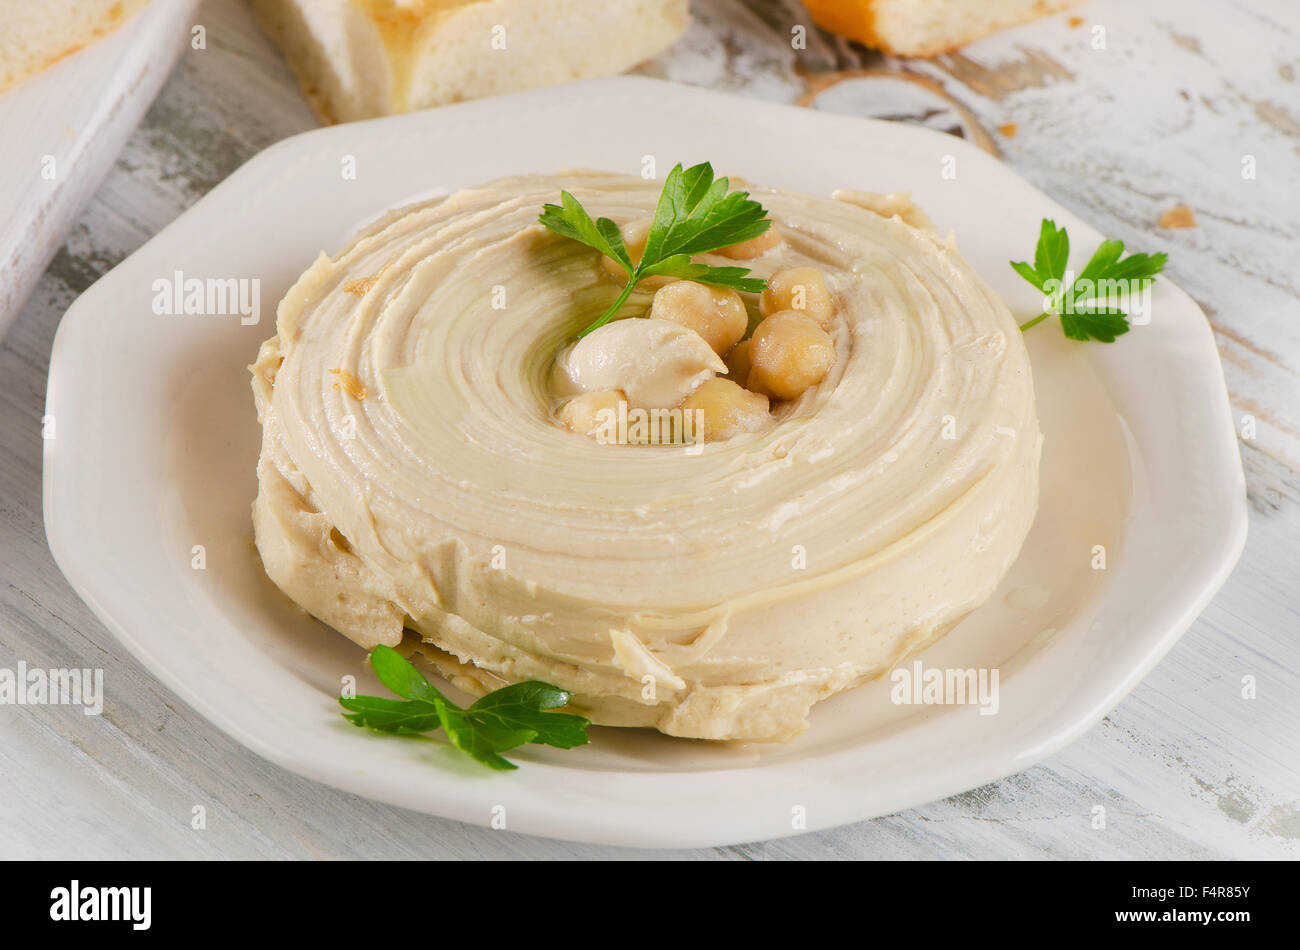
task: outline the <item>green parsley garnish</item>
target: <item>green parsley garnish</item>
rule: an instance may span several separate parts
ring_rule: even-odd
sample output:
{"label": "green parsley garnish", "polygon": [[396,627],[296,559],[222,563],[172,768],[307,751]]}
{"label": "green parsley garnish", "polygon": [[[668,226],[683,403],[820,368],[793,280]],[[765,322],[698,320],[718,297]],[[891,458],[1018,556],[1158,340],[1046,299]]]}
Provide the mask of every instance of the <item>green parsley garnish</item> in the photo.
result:
{"label": "green parsley garnish", "polygon": [[566,705],[572,694],[537,680],[513,684],[491,692],[464,709],[449,701],[408,661],[394,649],[380,645],[370,653],[370,663],[384,686],[405,699],[397,700],[372,696],[340,697],[340,705],[351,711],[342,715],[352,723],[384,734],[416,736],[442,728],[456,748],[493,769],[510,770],[518,767],[499,754],[530,742],[568,749],[588,743],[588,719],[572,714],[546,712]]}
{"label": "green parsley garnish", "polygon": [[667,175],[640,261],[634,265],[617,225],[607,217],[594,220],[571,193],[561,191],[561,205],[545,204],[538,222],[556,233],[587,245],[616,261],[629,277],[625,288],[610,308],[581,332],[580,338],[607,323],[614,317],[640,281],[651,276],[673,276],[716,286],[755,293],[763,291],[766,281],[748,276],[750,269],[733,266],[714,267],[692,262],[691,256],[750,240],[766,232],[771,225],[764,208],[742,191],[731,192],[728,177],[715,178],[710,164],[706,162],[684,170],[679,163]]}
{"label": "green parsley garnish", "polygon": [[1043,218],[1033,266],[1025,262],[1010,262],[1013,269],[1030,283],[1048,295],[1049,304],[1046,310],[1019,327],[1024,331],[1053,315],[1059,315],[1064,334],[1069,338],[1083,341],[1094,339],[1109,343],[1130,330],[1127,314],[1118,306],[1094,299],[1100,294],[1105,301],[1112,300],[1112,292],[1122,285],[1141,288],[1161,272],[1167,260],[1166,253],[1135,253],[1121,259],[1125,245],[1120,240],[1105,240],[1097,248],[1081,274],[1068,285],[1064,284],[1069,251],[1069,239],[1065,229],[1056,227],[1054,221]]}

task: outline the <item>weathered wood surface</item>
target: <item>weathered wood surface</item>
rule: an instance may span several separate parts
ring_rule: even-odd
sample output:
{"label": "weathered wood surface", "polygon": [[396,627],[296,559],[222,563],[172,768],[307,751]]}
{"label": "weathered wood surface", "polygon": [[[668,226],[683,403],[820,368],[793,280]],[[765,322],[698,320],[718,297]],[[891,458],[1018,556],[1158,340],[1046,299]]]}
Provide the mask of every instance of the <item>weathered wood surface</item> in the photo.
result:
{"label": "weathered wood surface", "polygon": [[[920,88],[853,79],[855,69],[905,71],[951,96],[1014,168],[1102,230],[1139,248],[1171,251],[1170,275],[1202,304],[1214,326],[1239,422],[1250,494],[1251,532],[1245,557],[1225,588],[1173,651],[1101,726],[1036,768],[980,789],[890,817],[805,837],[691,854],[737,859],[837,857],[1235,857],[1300,855],[1300,293],[1300,8],[1288,3],[1163,0],[1141,4],[1099,0],[1081,7],[1077,26],[1064,14],[1002,34],[931,62],[893,62],[817,32],[796,0],[699,0],[696,25],[677,49],[641,71],[751,96],[869,114],[896,114],[945,129],[962,125],[962,110],[941,108]],[[238,0],[209,0],[199,9],[208,48],[188,51],[0,348],[0,664],[102,666],[110,688],[104,716],[94,719],[69,706],[0,707],[0,857],[627,857],[636,852],[546,841],[459,825],[367,801],[294,776],[255,757],[201,719],[143,671],[69,589],[47,551],[41,519],[41,421],[49,348],[59,317],[77,295],[257,151],[316,123],[284,65]],[[1160,213],[1181,202],[1193,207],[1199,227],[1176,231],[1159,228]],[[807,50],[791,49],[792,26],[809,24]],[[190,830],[191,807],[206,805],[208,829]],[[1257,678],[1258,698],[1242,698],[1242,676]],[[1244,156],[1254,157],[1256,178],[1242,177]],[[1104,829],[1092,827],[1097,804],[1108,813]]]}

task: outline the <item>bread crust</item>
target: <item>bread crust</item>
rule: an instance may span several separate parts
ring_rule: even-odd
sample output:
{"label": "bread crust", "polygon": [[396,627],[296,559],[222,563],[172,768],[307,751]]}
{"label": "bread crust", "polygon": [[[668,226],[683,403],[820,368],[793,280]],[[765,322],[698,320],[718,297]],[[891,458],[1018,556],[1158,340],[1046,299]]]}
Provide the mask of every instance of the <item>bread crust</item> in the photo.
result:
{"label": "bread crust", "polygon": [[[1002,29],[1054,14],[1081,4],[1084,0],[1038,0],[1008,15],[990,17],[964,30],[958,37],[941,39],[908,38],[894,32],[885,18],[880,15],[881,8],[888,5],[888,0],[804,0],[816,25],[891,55],[914,58],[929,58],[954,51],[969,43]],[[950,0],[956,6],[978,7],[981,0]]]}
{"label": "bread crust", "polygon": [[15,64],[12,60],[0,66],[0,93],[49,68],[64,59],[112,33],[130,18],[150,0],[116,0],[104,9],[101,16],[88,22],[65,22],[69,36],[58,47],[21,63]]}
{"label": "bread crust", "polygon": [[[428,0],[394,9],[392,0],[332,0],[328,10],[313,10],[315,18],[303,14],[304,0],[250,0],[259,24],[283,52],[306,98],[323,121],[332,124],[431,107],[564,81],[620,73],[674,43],[689,24],[688,0]],[[498,61],[465,62],[466,52],[486,43],[490,31],[502,30],[502,52],[508,24],[524,23],[523,43]],[[588,35],[587,47],[573,37]]]}

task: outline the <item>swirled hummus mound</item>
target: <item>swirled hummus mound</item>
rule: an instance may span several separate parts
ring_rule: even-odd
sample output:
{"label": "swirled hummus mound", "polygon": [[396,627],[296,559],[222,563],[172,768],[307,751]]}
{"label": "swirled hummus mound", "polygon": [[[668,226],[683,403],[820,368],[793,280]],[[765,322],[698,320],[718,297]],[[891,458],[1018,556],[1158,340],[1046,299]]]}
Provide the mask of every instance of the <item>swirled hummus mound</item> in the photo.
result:
{"label": "swirled hummus mound", "polygon": [[[537,213],[567,188],[591,213],[625,224],[653,214],[658,184],[620,175],[579,172],[504,179],[387,214],[335,257],[321,255],[286,295],[253,370],[253,388],[264,433],[254,514],[256,541],[270,579],[302,607],[364,647],[412,643],[458,686],[479,694],[513,681],[538,679],[574,692],[573,706],[603,724],[653,727],[674,736],[785,741],[804,730],[813,703],[879,675],[939,636],[988,598],[1018,553],[1036,510],[1040,442],[1028,358],[1006,306],[911,206],[856,193],[824,198],[753,188],[782,238],[744,262],[759,278],[806,266],[820,271],[832,306],[824,323],[835,353],[817,383],[775,402],[761,423],[697,445],[606,445],[556,422],[556,359],[619,294],[596,251],[541,228]],[[649,315],[652,287],[628,300],[627,320]],[[743,294],[753,326],[760,301]]]}

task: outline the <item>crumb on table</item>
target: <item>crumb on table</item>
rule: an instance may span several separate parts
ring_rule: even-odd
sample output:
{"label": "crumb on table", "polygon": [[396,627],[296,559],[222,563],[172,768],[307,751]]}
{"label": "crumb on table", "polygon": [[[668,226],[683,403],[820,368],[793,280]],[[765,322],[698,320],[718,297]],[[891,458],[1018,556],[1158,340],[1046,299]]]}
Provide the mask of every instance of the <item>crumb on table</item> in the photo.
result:
{"label": "crumb on table", "polygon": [[1179,204],[1161,214],[1160,223],[1161,228],[1172,229],[1193,228],[1197,226],[1194,214],[1191,208],[1185,204]]}

